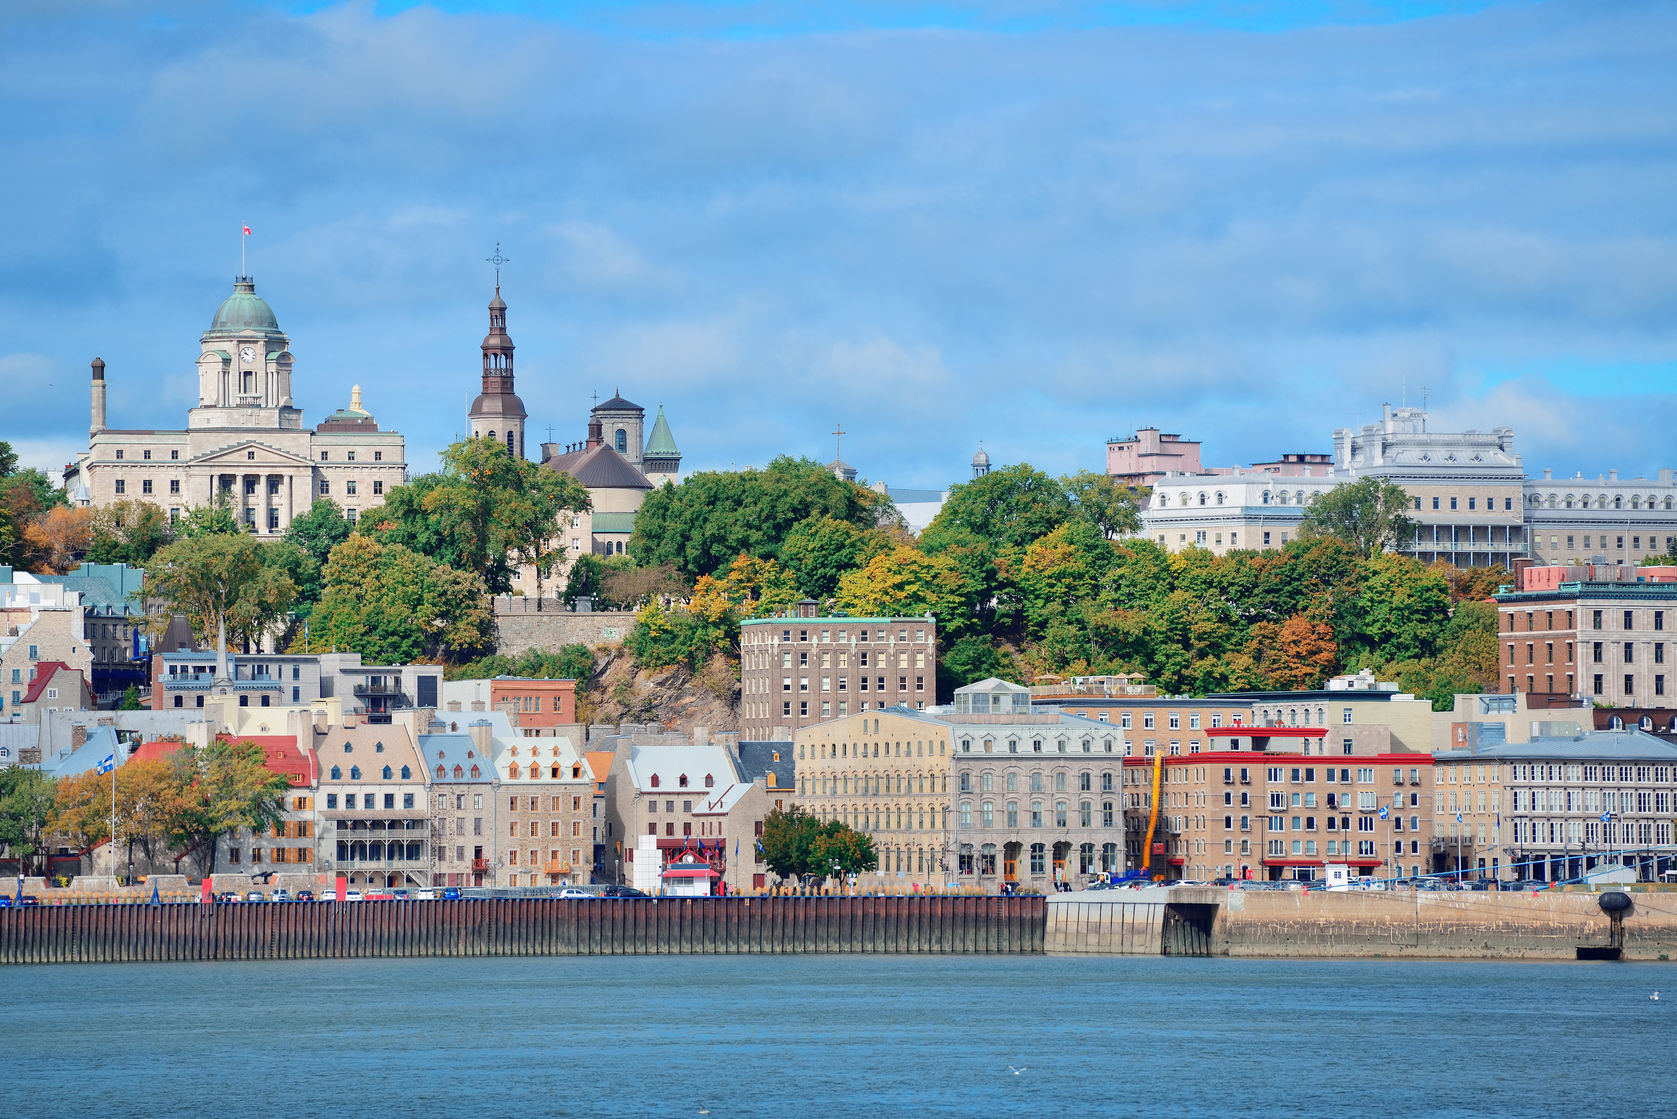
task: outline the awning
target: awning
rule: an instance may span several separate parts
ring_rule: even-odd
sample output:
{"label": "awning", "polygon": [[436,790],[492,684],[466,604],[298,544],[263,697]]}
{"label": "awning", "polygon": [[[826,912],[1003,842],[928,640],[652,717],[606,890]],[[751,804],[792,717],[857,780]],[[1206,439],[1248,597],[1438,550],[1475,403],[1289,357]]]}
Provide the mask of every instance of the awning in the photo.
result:
{"label": "awning", "polygon": [[716,871],[707,866],[700,865],[690,866],[685,865],[668,868],[663,871],[663,878],[714,878],[719,876]]}

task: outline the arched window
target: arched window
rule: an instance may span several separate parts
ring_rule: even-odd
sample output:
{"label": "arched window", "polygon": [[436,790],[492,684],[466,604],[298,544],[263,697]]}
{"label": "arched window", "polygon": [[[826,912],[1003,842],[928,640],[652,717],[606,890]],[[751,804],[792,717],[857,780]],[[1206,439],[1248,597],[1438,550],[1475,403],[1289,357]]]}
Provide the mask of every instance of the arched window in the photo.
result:
{"label": "arched window", "polygon": [[1207,495],[1202,491],[1197,494],[1198,505],[1203,506],[1207,505]]}
{"label": "arched window", "polygon": [[384,752],[384,747],[382,741],[377,741],[375,744],[375,752],[380,753]]}
{"label": "arched window", "polygon": [[660,778],[658,774],[655,773],[651,775],[649,786],[654,789],[658,788],[660,785]]}
{"label": "arched window", "polygon": [[337,781],[342,779],[342,775],[340,767],[335,765],[331,768],[330,775],[332,780]]}
{"label": "arched window", "polygon": [[350,780],[355,781],[359,781],[361,778],[361,773],[358,766],[352,766],[350,773]]}
{"label": "arched window", "polygon": [[343,751],[347,754],[352,752],[352,746],[350,742],[346,741],[344,744]]}
{"label": "arched window", "polygon": [[498,441],[498,435],[496,431],[492,430],[488,432],[488,438],[492,441]]}
{"label": "arched window", "polygon": [[506,445],[509,455],[516,455],[514,439],[514,433],[510,430],[505,437]]}
{"label": "arched window", "polygon": [[1179,504],[1184,507],[1189,506],[1189,495],[1185,492],[1179,493]]}
{"label": "arched window", "polygon": [[1613,499],[1613,509],[1622,509],[1622,496],[1616,494]]}
{"label": "arched window", "polygon": [[1266,505],[1270,503],[1270,499],[1271,495],[1267,490],[1261,494],[1261,503]]}
{"label": "arched window", "polygon": [[617,428],[615,432],[615,449],[620,453],[627,453],[628,448],[626,432],[624,428]]}
{"label": "arched window", "polygon": [[1222,506],[1225,502],[1225,496],[1221,491],[1215,493],[1215,503]]}
{"label": "arched window", "polygon": [[393,775],[391,767],[385,765],[382,769],[382,777],[384,780],[388,780],[392,779]]}

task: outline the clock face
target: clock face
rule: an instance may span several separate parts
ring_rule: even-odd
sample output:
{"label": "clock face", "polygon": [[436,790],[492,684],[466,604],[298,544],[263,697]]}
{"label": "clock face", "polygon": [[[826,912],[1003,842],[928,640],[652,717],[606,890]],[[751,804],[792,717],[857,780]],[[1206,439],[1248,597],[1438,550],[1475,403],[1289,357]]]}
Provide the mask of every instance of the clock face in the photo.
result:
{"label": "clock face", "polygon": [[253,348],[247,346],[240,351],[242,360],[247,363],[254,361],[255,352]]}

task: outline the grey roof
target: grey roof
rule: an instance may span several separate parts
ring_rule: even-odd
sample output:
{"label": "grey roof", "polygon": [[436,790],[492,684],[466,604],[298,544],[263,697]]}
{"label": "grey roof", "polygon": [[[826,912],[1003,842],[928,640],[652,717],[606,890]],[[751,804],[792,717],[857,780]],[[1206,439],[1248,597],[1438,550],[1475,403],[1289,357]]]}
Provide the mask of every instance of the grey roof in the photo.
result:
{"label": "grey roof", "polygon": [[794,742],[764,740],[759,741],[742,741],[738,743],[738,766],[742,779],[752,781],[764,779],[771,770],[775,776],[775,787],[780,788],[795,788]]}
{"label": "grey roof", "polygon": [[580,451],[557,455],[546,460],[543,465],[555,470],[569,474],[587,489],[654,489],[652,483],[624,457],[606,444],[601,443]]}
{"label": "grey roof", "polygon": [[[493,750],[487,755],[478,752],[468,732],[447,732],[419,736],[418,747],[428,771],[428,781],[435,783],[489,783],[496,775],[492,758]],[[460,767],[460,777],[453,776],[456,765]],[[472,770],[475,765],[479,773],[474,777]]]}
{"label": "grey roof", "polygon": [[114,756],[116,764],[121,764],[127,757],[126,753],[118,748],[118,739],[114,728],[106,726],[88,728],[87,737],[83,745],[67,751],[51,759],[43,758],[42,771],[56,778],[72,777],[95,770],[107,756]]}
{"label": "grey roof", "polygon": [[40,724],[9,723],[0,723],[0,767],[16,764],[19,760],[22,750],[36,748],[40,745],[41,728]]}
{"label": "grey roof", "polygon": [[645,412],[642,407],[615,393],[613,397],[593,407],[590,412],[628,411]]}
{"label": "grey roof", "polygon": [[1495,760],[1500,761],[1639,761],[1677,763],[1677,746],[1638,729],[1586,732],[1574,737],[1536,737],[1528,743],[1496,745],[1476,752],[1459,750],[1434,753],[1435,759],[1441,761]]}

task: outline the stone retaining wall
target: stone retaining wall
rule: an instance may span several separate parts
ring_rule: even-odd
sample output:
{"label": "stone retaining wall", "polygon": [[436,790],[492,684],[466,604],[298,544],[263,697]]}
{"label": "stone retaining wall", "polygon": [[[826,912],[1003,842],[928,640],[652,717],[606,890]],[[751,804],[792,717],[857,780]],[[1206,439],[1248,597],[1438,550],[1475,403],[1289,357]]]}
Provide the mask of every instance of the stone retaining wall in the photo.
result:
{"label": "stone retaining wall", "polygon": [[497,652],[503,655],[515,656],[531,649],[553,651],[565,645],[581,643],[591,648],[604,644],[615,644],[627,637],[636,617],[631,611],[606,611],[581,613],[565,611],[558,600],[542,600],[543,609],[537,612],[535,598],[503,597],[494,598],[493,610],[498,633]]}

